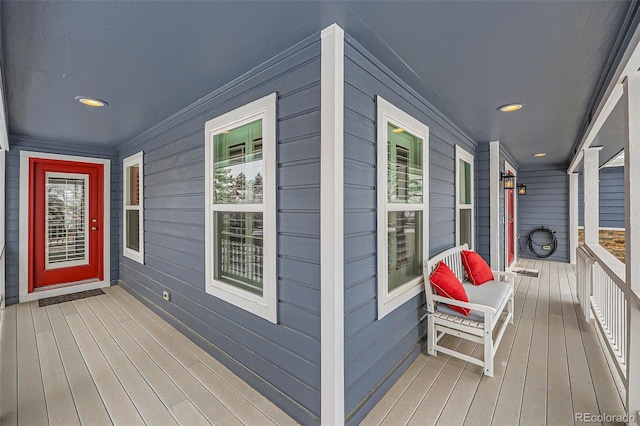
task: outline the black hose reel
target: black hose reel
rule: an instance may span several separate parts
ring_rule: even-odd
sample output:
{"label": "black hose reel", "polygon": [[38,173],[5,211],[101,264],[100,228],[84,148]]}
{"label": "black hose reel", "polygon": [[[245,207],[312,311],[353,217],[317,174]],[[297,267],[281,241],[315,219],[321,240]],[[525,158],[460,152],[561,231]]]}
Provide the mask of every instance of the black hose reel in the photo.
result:
{"label": "black hose reel", "polygon": [[524,252],[527,246],[533,255],[539,258],[547,258],[551,256],[556,252],[558,244],[555,232],[549,228],[543,226],[539,226],[530,232],[523,246],[520,246],[521,252]]}

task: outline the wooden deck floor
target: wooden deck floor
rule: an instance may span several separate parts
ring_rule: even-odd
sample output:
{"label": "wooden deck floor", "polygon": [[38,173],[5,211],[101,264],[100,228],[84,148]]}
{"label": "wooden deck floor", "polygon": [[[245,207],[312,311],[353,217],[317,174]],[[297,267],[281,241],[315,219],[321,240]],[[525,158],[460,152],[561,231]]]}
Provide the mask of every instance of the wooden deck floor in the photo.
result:
{"label": "wooden deck floor", "polygon": [[[521,260],[518,267],[539,269],[539,278],[520,277],[516,278],[516,293],[514,327],[509,325],[496,356],[496,372],[493,378],[483,377],[481,368],[444,355],[432,357],[423,352],[364,420],[362,425],[491,425],[569,425],[575,423],[575,413],[624,415],[622,399],[594,329],[580,318],[575,292],[575,272],[572,265],[554,262]],[[446,344],[470,353],[482,354],[482,346],[455,338],[448,338]]]}
{"label": "wooden deck floor", "polygon": [[286,414],[119,287],[105,288],[105,295],[40,308],[36,302],[10,306],[1,312],[0,333],[0,424],[5,425],[137,425],[198,425],[202,424],[247,425],[281,425],[296,424]]}
{"label": "wooden deck floor", "polygon": [[[39,308],[37,302],[11,306],[0,313],[0,424],[14,425],[133,424],[163,425],[176,424],[190,425],[205,424],[287,425],[296,423],[274,405],[120,288],[111,287],[101,296]],[[483,376],[480,367],[446,356],[431,357],[423,352],[363,421],[364,425],[402,425],[406,424],[479,425],[566,425],[574,423],[574,413],[624,414],[622,401],[593,328],[580,319],[574,293],[575,273],[571,265],[552,262],[522,261],[518,266],[540,270],[540,278],[519,277],[516,281],[515,325],[508,328],[498,352],[494,379]],[[479,346],[451,338],[446,343],[470,353],[482,350]]]}

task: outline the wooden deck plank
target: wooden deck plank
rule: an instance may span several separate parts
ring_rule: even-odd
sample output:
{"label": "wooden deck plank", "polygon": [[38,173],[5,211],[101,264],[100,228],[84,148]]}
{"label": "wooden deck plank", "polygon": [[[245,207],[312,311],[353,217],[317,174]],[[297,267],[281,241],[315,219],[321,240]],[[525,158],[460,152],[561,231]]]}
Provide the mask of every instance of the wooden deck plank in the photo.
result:
{"label": "wooden deck plank", "polygon": [[170,408],[170,411],[176,419],[180,425],[197,426],[201,425],[206,426],[211,425],[207,420],[197,409],[189,400],[185,400],[178,404],[177,404]]}
{"label": "wooden deck plank", "polygon": [[[145,330],[158,341],[171,342],[170,346],[172,351],[178,351],[185,362],[182,364],[186,367],[193,364],[191,356],[195,356],[197,361],[205,364],[248,401],[275,423],[279,425],[296,425],[295,421],[274,404],[263,396],[214,358],[154,313],[145,307],[123,289],[118,286],[108,288],[105,292],[117,303],[122,303],[121,307],[127,312],[133,311],[147,317],[147,319],[142,319],[142,324],[155,324],[162,323],[167,325],[161,329],[154,327]],[[182,351],[188,351],[187,355]]]}
{"label": "wooden deck plank", "polygon": [[569,368],[568,364],[565,331],[563,323],[563,302],[560,296],[560,288],[559,281],[551,281],[550,286],[549,320],[548,363],[548,390],[547,421],[549,425],[562,425],[571,424],[574,420],[574,413],[571,396],[571,386],[569,378]]}
{"label": "wooden deck plank", "polygon": [[30,303],[17,305],[17,346],[18,388],[18,423],[28,425],[48,424],[48,418],[38,352],[32,313]]}
{"label": "wooden deck plank", "polygon": [[86,300],[88,304],[101,321],[112,337],[123,350],[132,363],[140,372],[145,379],[167,408],[169,408],[187,399],[187,397],[131,336],[127,332],[116,318],[111,315],[113,309],[117,312],[120,308],[114,309],[117,306],[110,298],[99,297]]}
{"label": "wooden deck plank", "polygon": [[0,360],[0,425],[17,425],[18,421],[17,368],[17,308],[15,304],[0,311],[0,350],[1,348]]}
{"label": "wooden deck plank", "polygon": [[207,354],[205,351],[198,348],[202,353],[199,357],[203,363],[213,370],[228,384],[256,407],[277,425],[284,426],[291,426],[299,424],[277,406],[267,399],[257,391],[214,358]]}
{"label": "wooden deck plank", "polygon": [[517,328],[511,352],[516,356],[511,356],[507,364],[492,420],[492,424],[499,425],[512,424],[520,415],[522,397],[524,388],[528,357],[535,318],[535,312],[539,287],[539,279],[531,278],[523,308]]}
{"label": "wooden deck plank", "polygon": [[60,305],[49,305],[46,309],[58,347],[63,367],[67,377],[79,419],[82,424],[99,425],[110,425],[111,421],[101,397],[68,325]]}
{"label": "wooden deck plank", "polygon": [[[569,369],[569,373],[571,388],[573,410],[577,413],[598,413],[598,408],[593,384],[589,370],[585,352],[577,318],[579,314],[576,310],[575,300],[572,296],[572,291],[566,276],[559,275],[560,296],[562,301],[564,327],[566,332],[565,337]],[[591,332],[595,332],[592,327]]]}
{"label": "wooden deck plank", "polygon": [[428,362],[434,358],[430,356],[423,351],[389,390],[382,399],[366,416],[360,424],[364,426],[378,425],[403,395],[408,387],[412,383]]}
{"label": "wooden deck plank", "polygon": [[519,277],[515,279],[514,324],[507,327],[504,334],[503,339],[494,360],[494,377],[481,376],[480,383],[477,389],[476,393],[465,418],[465,424],[490,424],[491,422],[504,378],[505,368],[509,361],[510,357],[514,356],[513,346],[517,328],[519,325],[526,299],[532,279],[529,277]]}
{"label": "wooden deck plank", "polygon": [[191,374],[191,373],[154,339],[134,320],[123,322],[122,325],[127,331],[142,347],[155,362],[162,366],[164,371],[185,394],[198,410],[213,424],[238,425],[242,424],[234,414],[232,413],[196,379]]}
{"label": "wooden deck plank", "polygon": [[547,262],[541,265],[539,278],[537,281],[538,291],[533,329],[531,340],[521,405],[520,424],[545,424],[547,408],[547,376],[548,366],[547,362],[549,325],[548,319],[549,313],[549,281],[557,281],[558,271],[556,265]]}
{"label": "wooden deck plank", "polygon": [[[407,425],[419,426],[423,425],[425,426],[435,424],[451,395],[464,369],[466,362],[454,357],[450,357],[446,365],[442,370],[433,384],[422,400],[409,421]],[[457,347],[457,351],[470,356],[476,344],[467,340],[462,340]],[[450,339],[453,341],[457,339]]]}
{"label": "wooden deck plank", "polygon": [[250,403],[224,381],[208,367],[201,362],[199,362],[188,367],[188,369],[200,383],[204,386],[226,407],[238,417],[241,422],[247,425],[253,425],[257,424],[264,425],[276,425],[267,416]]}
{"label": "wooden deck plank", "polygon": [[[114,302],[108,294],[104,294],[91,299],[99,300],[105,307],[108,307],[109,312],[112,317],[116,319],[117,322],[123,322],[132,319],[131,315],[127,312]],[[109,291],[109,289],[106,290]]]}
{"label": "wooden deck plank", "polygon": [[111,419],[112,422],[117,425],[144,425],[144,422],[127,393],[109,364],[89,331],[80,315],[78,314],[66,317],[70,329],[76,341]]}
{"label": "wooden deck plank", "polygon": [[149,424],[176,424],[172,416],[157,395],[106,329],[89,305],[87,299],[81,299],[73,302],[103,354],[109,364],[145,422]]}
{"label": "wooden deck plank", "polygon": [[[446,403],[436,423],[437,425],[448,426],[455,426],[463,424],[467,413],[476,394],[483,374],[483,369],[475,364],[466,363],[460,377]],[[472,356],[476,357],[483,356],[483,345],[475,344]]]}
{"label": "wooden deck plank", "polygon": [[[71,391],[57,347],[52,330],[39,331],[36,337],[39,354],[48,415],[50,425],[59,425],[63,426],[79,425],[80,421],[76,410]],[[42,311],[46,312],[45,308],[38,308]]]}
{"label": "wooden deck plank", "polygon": [[163,324],[164,328],[173,328],[158,316],[154,314],[149,315],[150,311],[143,306],[140,302],[129,296],[124,296],[124,290],[119,289],[119,291],[115,289],[107,294],[123,309],[127,311],[132,318],[146,330],[148,334],[152,337],[185,367],[199,362],[198,358],[167,334],[158,324]]}
{"label": "wooden deck plank", "polygon": [[[432,387],[450,359],[449,355],[440,354],[431,361],[426,368],[423,368],[406,390],[405,394],[393,407],[382,421],[380,425],[389,425],[406,424],[411,418],[422,400]],[[452,348],[457,348],[460,343],[460,339],[450,339],[447,335],[447,339],[443,341],[443,345]]]}
{"label": "wooden deck plank", "polygon": [[[619,392],[611,392],[611,389],[617,389],[614,378],[611,374],[618,374],[609,367],[603,348],[593,330],[595,324],[591,325],[587,324],[578,310],[577,317],[585,350],[587,357],[588,367],[594,387],[599,412],[614,415],[625,415],[625,410],[624,405]],[[571,266],[566,264],[564,274],[571,289],[575,289],[575,274]],[[577,306],[577,300],[574,296],[574,306]]]}

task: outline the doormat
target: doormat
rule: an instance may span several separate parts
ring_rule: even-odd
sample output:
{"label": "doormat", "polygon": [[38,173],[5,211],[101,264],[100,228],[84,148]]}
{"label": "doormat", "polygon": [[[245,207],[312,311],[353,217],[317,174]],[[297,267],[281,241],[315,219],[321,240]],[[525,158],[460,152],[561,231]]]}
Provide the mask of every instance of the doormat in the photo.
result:
{"label": "doormat", "polygon": [[539,276],[539,271],[535,269],[517,268],[513,268],[512,271],[513,272],[519,275],[524,276],[538,278]]}
{"label": "doormat", "polygon": [[89,297],[94,296],[105,294],[102,289],[94,289],[71,294],[64,295],[51,297],[42,299],[39,300],[39,307],[57,304],[65,302],[77,300]]}

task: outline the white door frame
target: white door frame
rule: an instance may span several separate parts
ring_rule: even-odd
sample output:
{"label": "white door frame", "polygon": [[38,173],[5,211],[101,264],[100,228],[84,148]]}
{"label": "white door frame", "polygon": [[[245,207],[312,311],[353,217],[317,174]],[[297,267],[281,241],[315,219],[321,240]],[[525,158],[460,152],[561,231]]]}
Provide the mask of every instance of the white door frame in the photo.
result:
{"label": "white door frame", "polygon": [[[62,295],[109,286],[111,281],[110,274],[110,203],[111,190],[110,186],[111,176],[109,159],[104,159],[54,154],[28,151],[20,151],[20,167],[19,234],[19,302],[21,303],[49,297]],[[29,223],[28,219],[29,203],[29,162],[30,158],[37,158],[100,164],[104,166],[103,186],[104,202],[103,233],[104,238],[103,249],[103,280],[82,284],[77,284],[35,291],[31,293],[28,292],[28,255],[29,243],[28,239]]]}
{"label": "white door frame", "polygon": [[513,191],[514,197],[513,195],[514,227],[513,241],[514,253],[514,261],[509,265],[507,265],[508,259],[508,209],[507,196],[505,191],[504,216],[504,249],[505,255],[504,259],[505,263],[505,270],[509,272],[518,261],[518,241],[517,237],[518,229],[517,216],[518,218],[517,209],[517,201],[518,197],[517,190],[517,177],[515,168],[505,160],[504,164],[505,172],[503,173],[507,174],[511,171],[515,178]]}

